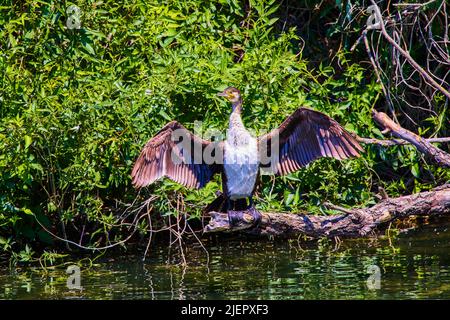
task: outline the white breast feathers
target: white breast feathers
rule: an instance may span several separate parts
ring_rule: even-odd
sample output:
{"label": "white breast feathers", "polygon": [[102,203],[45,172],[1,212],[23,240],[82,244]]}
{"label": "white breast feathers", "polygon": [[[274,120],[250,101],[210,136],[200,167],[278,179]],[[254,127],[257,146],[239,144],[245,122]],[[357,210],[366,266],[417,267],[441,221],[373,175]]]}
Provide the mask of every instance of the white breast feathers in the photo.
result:
{"label": "white breast feathers", "polygon": [[233,200],[251,196],[254,188],[259,167],[257,148],[257,141],[243,128],[238,128],[241,130],[229,130],[225,143],[224,154],[224,168],[227,179],[228,196]]}

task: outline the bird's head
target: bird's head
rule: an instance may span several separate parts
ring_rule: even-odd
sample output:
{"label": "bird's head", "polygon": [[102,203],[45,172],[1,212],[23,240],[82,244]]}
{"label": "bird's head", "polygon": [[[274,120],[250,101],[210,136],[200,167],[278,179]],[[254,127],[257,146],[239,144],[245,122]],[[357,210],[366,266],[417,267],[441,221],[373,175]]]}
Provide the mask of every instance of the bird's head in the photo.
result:
{"label": "bird's head", "polygon": [[239,90],[237,88],[233,87],[229,87],[216,95],[220,96],[226,98],[226,99],[234,104],[241,102],[241,94]]}

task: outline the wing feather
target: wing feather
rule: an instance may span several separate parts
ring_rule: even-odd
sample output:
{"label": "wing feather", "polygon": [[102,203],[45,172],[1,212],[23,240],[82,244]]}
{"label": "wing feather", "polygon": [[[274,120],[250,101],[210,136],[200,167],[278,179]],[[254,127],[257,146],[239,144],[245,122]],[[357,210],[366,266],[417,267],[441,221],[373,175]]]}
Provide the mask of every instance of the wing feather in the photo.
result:
{"label": "wing feather", "polygon": [[[352,135],[351,135],[334,120],[323,113],[302,107],[298,109],[281,124],[279,128],[269,133],[258,138],[258,149],[260,153],[267,151],[270,156],[270,163],[262,164],[263,167],[272,168],[274,174],[283,175],[288,174],[297,170],[311,162],[321,157],[331,157],[341,160],[359,156],[363,149]],[[279,142],[278,149],[279,155],[275,155],[272,148],[277,137]]]}
{"label": "wing feather", "polygon": [[194,157],[195,152],[203,151],[206,147],[212,144],[216,147],[215,151],[223,152],[221,143],[207,141],[197,137],[176,121],[172,121],[165,126],[152,138],[146,143],[134,165],[131,175],[133,185],[137,188],[144,187],[163,177],[166,177],[189,188],[194,188],[198,189],[204,187],[211,179],[213,175],[221,170],[221,163],[215,163],[209,164],[204,162],[203,156],[201,164],[194,161],[200,157]]}

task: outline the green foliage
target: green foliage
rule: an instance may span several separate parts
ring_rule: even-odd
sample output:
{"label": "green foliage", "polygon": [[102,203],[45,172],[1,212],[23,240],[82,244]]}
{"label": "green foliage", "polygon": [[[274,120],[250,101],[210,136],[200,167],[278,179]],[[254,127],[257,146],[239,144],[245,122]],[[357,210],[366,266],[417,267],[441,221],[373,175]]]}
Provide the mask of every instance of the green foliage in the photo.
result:
{"label": "green foliage", "polygon": [[[119,212],[136,197],[136,192],[131,186],[129,174],[134,161],[145,142],[167,122],[175,118],[192,130],[195,120],[203,120],[203,129],[210,127],[225,130],[230,107],[216,96],[217,91],[231,85],[241,88],[245,99],[244,122],[255,131],[270,131],[299,106],[304,105],[323,111],[335,118],[348,129],[362,136],[382,136],[371,120],[371,110],[381,90],[365,67],[352,61],[347,53],[339,51],[337,65],[324,63],[313,68],[302,54],[303,40],[295,28],[281,29],[276,27],[278,8],[276,0],[251,0],[248,7],[238,0],[128,1],[124,4],[113,1],[100,2],[85,0],[76,2],[82,12],[80,29],[67,29],[66,24],[68,1],[10,1],[0,7],[0,204],[0,247],[9,252],[17,245],[21,261],[33,254],[28,244],[55,245],[40,225],[60,235],[66,230],[78,238],[83,226],[89,227],[85,240],[91,245],[100,243],[103,234],[107,239]],[[382,166],[398,171],[406,166],[415,179],[419,179],[423,170],[417,166],[418,156],[412,148],[392,148],[387,150],[369,146],[363,158],[345,162],[322,160],[299,172],[272,182],[270,177],[263,177],[263,186],[258,194],[260,209],[321,211],[320,203],[326,200],[353,206],[373,202],[372,185],[381,183],[375,172]],[[217,179],[201,191],[188,190],[168,180],[150,186],[149,193],[158,196],[153,207],[163,214],[172,214],[178,193],[183,195],[189,213],[195,215],[212,199],[221,182]],[[387,190],[395,194],[405,189],[401,178]]]}

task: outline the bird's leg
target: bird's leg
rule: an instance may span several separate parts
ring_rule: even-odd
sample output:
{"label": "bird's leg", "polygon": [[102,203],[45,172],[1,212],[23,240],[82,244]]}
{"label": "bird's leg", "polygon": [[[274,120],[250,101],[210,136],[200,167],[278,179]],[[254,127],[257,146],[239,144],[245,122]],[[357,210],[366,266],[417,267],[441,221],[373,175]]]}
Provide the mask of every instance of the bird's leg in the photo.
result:
{"label": "bird's leg", "polygon": [[229,197],[227,197],[226,201],[226,205],[225,210],[228,212],[231,208],[231,201]]}
{"label": "bird's leg", "polygon": [[251,197],[250,195],[249,202],[248,212],[253,218],[253,223],[254,225],[258,225],[261,221],[262,217],[261,213],[255,208],[252,195]]}
{"label": "bird's leg", "polygon": [[227,210],[229,222],[230,226],[233,227],[239,225],[243,220],[243,216],[245,212],[246,211],[239,210],[235,210],[234,206],[231,206],[231,201],[229,197],[227,200]]}

